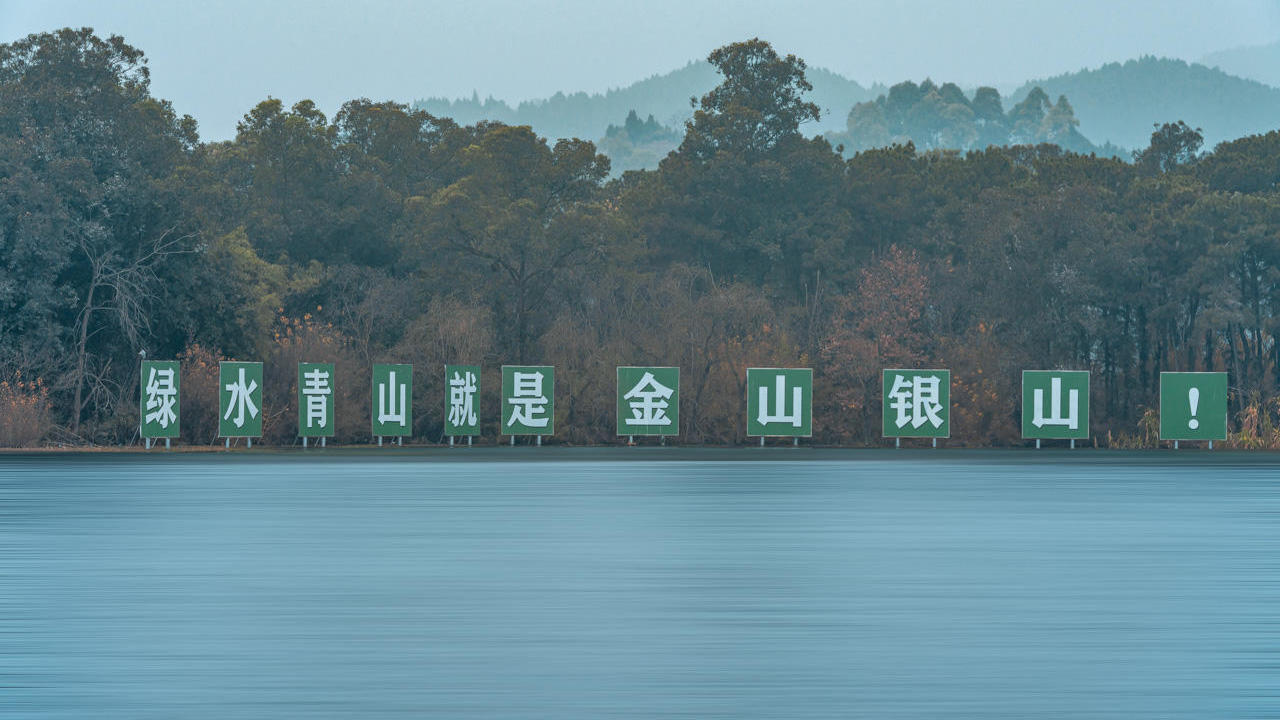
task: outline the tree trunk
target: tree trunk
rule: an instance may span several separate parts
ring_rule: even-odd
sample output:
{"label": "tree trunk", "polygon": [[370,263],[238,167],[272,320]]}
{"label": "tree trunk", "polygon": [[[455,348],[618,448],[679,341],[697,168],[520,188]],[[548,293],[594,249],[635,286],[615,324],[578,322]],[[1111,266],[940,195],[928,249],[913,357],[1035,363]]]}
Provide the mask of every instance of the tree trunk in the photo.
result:
{"label": "tree trunk", "polygon": [[82,409],[82,389],[86,362],[88,329],[93,308],[96,282],[90,285],[82,318],[77,348],[77,360],[73,406],[72,426],[71,430],[73,435],[78,435]]}

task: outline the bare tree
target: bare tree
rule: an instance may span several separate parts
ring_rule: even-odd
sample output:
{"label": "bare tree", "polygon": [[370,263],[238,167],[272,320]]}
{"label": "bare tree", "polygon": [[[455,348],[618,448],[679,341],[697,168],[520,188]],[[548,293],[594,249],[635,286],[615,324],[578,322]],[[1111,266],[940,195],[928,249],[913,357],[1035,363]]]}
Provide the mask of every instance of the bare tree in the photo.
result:
{"label": "bare tree", "polygon": [[[130,259],[122,256],[110,241],[109,232],[95,221],[79,234],[78,245],[89,266],[89,282],[77,320],[76,356],[73,377],[74,394],[71,432],[78,435],[83,406],[85,381],[91,377],[88,368],[89,341],[104,327],[93,328],[93,316],[100,311],[109,312],[114,316],[116,326],[132,349],[138,348],[140,335],[149,329],[148,306],[155,298],[157,281],[156,268],[169,256],[192,251],[186,245],[193,235],[173,237],[173,228],[167,229]],[[96,379],[89,396],[95,396],[105,389],[100,386],[103,372],[91,374]]]}

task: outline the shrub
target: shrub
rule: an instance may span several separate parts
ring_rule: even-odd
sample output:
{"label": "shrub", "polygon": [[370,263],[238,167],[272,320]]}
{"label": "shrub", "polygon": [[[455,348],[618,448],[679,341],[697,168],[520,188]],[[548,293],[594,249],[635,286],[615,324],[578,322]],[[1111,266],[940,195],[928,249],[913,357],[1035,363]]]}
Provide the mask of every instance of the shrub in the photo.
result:
{"label": "shrub", "polygon": [[31,447],[36,445],[50,429],[50,404],[47,389],[40,378],[32,382],[24,382],[18,376],[10,380],[0,381],[0,447]]}

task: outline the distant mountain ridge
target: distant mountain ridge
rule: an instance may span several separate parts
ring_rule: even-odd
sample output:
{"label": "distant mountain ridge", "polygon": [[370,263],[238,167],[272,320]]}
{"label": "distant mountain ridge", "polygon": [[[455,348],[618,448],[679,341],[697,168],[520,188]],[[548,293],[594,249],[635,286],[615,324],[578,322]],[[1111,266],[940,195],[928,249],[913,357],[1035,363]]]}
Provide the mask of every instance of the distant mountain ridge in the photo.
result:
{"label": "distant mountain ridge", "polygon": [[[1040,87],[1051,100],[1065,96],[1079,123],[1067,144],[1084,151],[1083,137],[1107,154],[1147,147],[1154,124],[1181,120],[1203,129],[1206,149],[1217,143],[1280,128],[1280,89],[1197,63],[1148,56],[1025,83],[1005,99],[1011,107],[1022,102],[1035,87]],[[617,156],[615,172],[636,167],[652,167],[683,136],[683,122],[693,114],[689,99],[701,97],[720,81],[711,64],[697,60],[675,70],[602,93],[558,93],[548,98],[522,102],[514,106],[492,98],[481,100],[478,94],[462,99],[430,98],[413,102],[414,107],[467,124],[488,120],[531,127],[539,134],[551,139],[574,137],[591,140]],[[806,73],[814,88],[808,97],[822,108],[822,119],[801,128],[806,135],[847,133],[850,110],[860,103],[871,103],[890,89],[879,84],[868,87],[826,69],[810,67]],[[624,121],[634,111],[632,128],[647,127],[639,136],[626,131]],[[644,119],[650,117],[677,137],[653,128]]]}
{"label": "distant mountain ridge", "polygon": [[[620,123],[633,110],[642,118],[652,114],[656,121],[673,129],[682,130],[683,122],[692,115],[690,98],[699,98],[717,85],[720,79],[713,67],[705,61],[694,61],[676,70],[644,79],[627,86],[598,94],[579,92],[570,94],[558,93],[548,98],[522,102],[514,107],[503,101],[490,98],[481,100],[478,93],[467,99],[430,98],[414,101],[414,107],[467,124],[488,120],[531,126],[538,134],[551,138],[573,137],[595,140],[604,136],[608,127]],[[822,109],[822,120],[805,128],[806,133],[815,134],[844,128],[846,115],[854,104],[872,99],[885,90],[879,86],[867,87],[828,70],[810,67],[806,75],[814,88],[808,97]]]}
{"label": "distant mountain ridge", "polygon": [[1219,69],[1232,75],[1261,82],[1275,88],[1280,88],[1280,41],[1269,44],[1234,48],[1209,54],[1200,59],[1201,64]]}
{"label": "distant mountain ridge", "polygon": [[1019,102],[1037,85],[1052,97],[1065,95],[1073,106],[1081,133],[1097,144],[1109,142],[1132,149],[1144,148],[1148,143],[1154,124],[1184,120],[1189,126],[1202,128],[1207,149],[1221,142],[1280,128],[1280,90],[1256,81],[1229,75],[1221,70],[1181,60],[1146,56],[1141,58],[1028,82],[1013,94],[1012,101]]}

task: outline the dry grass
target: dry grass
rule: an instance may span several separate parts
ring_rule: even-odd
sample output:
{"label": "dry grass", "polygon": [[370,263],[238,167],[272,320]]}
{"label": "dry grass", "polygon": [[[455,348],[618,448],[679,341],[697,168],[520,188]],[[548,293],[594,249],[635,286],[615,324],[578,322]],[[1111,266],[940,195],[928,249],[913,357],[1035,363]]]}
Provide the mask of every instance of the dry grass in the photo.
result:
{"label": "dry grass", "polygon": [[23,381],[19,375],[11,380],[0,381],[0,447],[34,447],[45,437],[51,426],[48,390],[40,379],[30,382]]}

